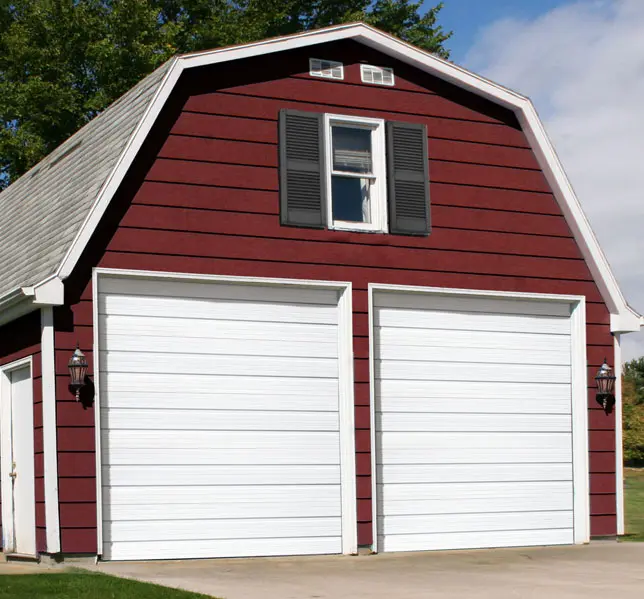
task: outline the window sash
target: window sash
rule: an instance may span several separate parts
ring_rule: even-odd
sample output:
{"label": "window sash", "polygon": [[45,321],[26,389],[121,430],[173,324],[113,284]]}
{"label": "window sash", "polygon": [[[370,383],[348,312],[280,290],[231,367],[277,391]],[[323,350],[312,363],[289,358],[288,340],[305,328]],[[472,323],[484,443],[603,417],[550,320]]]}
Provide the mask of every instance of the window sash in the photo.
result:
{"label": "window sash", "polygon": [[[324,132],[325,136],[326,158],[327,196],[327,221],[329,229],[360,231],[387,232],[386,177],[385,136],[385,121],[381,119],[325,114],[325,125]],[[367,129],[371,131],[371,155],[372,169],[369,173],[339,170],[333,168],[333,157],[332,130],[333,126]],[[370,222],[361,222],[334,220],[333,213],[332,180],[334,176],[363,179],[368,179],[370,183],[369,206]]]}

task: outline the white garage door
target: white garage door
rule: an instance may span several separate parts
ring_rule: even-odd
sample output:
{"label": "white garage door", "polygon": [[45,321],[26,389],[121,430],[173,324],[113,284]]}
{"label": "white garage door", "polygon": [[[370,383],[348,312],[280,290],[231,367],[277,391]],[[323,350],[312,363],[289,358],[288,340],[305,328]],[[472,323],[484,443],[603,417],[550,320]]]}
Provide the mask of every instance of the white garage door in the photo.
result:
{"label": "white garage door", "polygon": [[338,291],[116,278],[99,279],[99,322],[102,477],[103,557],[117,560],[332,553],[342,553],[340,446],[338,393]]}
{"label": "white garage door", "polygon": [[570,304],[380,292],[374,294],[374,339],[375,345],[378,544],[379,551],[430,550],[573,543],[573,488],[571,404],[571,329]]}

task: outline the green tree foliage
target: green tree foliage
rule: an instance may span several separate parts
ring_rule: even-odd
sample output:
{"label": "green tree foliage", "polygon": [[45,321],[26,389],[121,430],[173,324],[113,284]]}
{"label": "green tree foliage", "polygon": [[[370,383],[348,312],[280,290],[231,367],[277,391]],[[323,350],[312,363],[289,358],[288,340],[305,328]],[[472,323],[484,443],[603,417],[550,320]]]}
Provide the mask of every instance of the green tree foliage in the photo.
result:
{"label": "green tree foliage", "polygon": [[442,4],[421,13],[421,2],[406,0],[23,0],[0,0],[0,189],[23,173],[147,74],[175,54],[247,42],[347,22],[362,20],[447,59],[444,43],[450,36],[436,22]]}
{"label": "green tree foliage", "polygon": [[623,409],[623,429],[624,459],[626,464],[634,466],[644,466],[644,357],[625,363],[624,368],[622,393]]}

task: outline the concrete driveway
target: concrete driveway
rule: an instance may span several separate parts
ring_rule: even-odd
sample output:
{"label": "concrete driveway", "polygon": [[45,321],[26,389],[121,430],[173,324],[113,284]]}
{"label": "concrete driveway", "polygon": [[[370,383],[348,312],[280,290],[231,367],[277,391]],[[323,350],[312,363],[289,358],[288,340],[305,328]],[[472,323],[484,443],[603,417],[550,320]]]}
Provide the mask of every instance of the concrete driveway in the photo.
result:
{"label": "concrete driveway", "polygon": [[644,599],[644,544],[607,542],[594,542],[589,546],[420,553],[404,553],[349,557],[315,557],[149,562],[105,562],[87,568],[111,574],[199,592],[227,599],[366,599],[486,598],[503,599],[508,598],[587,599],[612,597]]}

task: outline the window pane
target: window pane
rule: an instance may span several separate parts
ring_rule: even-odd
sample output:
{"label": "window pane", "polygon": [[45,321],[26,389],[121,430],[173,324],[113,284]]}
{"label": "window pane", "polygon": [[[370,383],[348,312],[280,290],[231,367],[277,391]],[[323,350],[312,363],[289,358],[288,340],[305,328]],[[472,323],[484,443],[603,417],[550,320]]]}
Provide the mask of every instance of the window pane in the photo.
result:
{"label": "window pane", "polygon": [[333,220],[368,223],[371,222],[369,195],[371,183],[369,179],[350,177],[332,176],[332,202]]}
{"label": "window pane", "polygon": [[371,130],[347,127],[336,126],[332,127],[333,169],[343,171],[361,173],[371,173],[372,169],[371,142]]}

